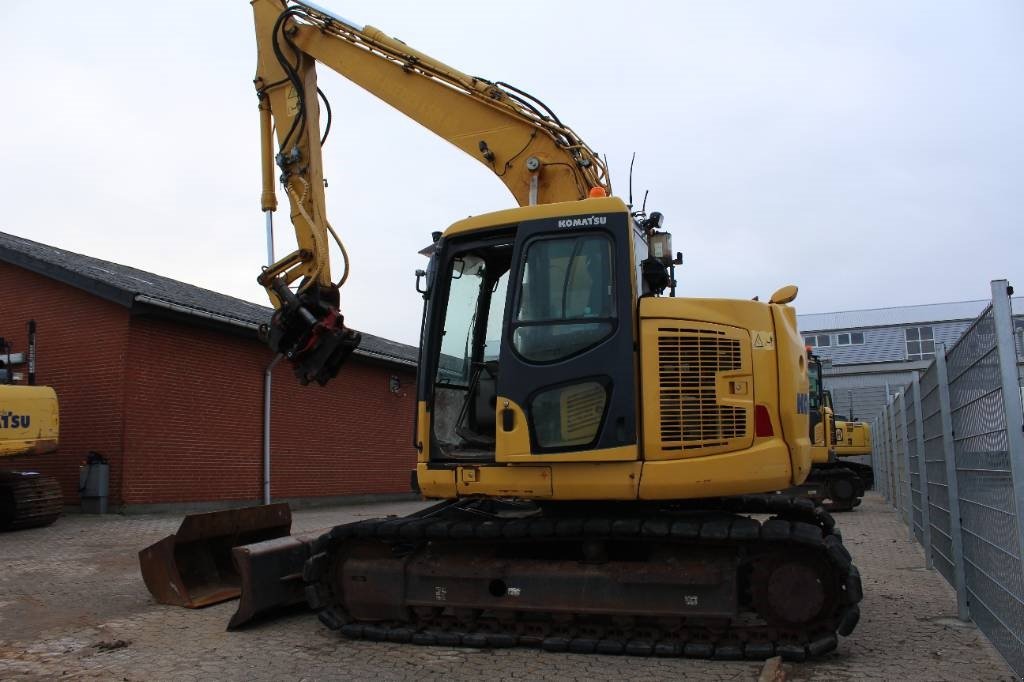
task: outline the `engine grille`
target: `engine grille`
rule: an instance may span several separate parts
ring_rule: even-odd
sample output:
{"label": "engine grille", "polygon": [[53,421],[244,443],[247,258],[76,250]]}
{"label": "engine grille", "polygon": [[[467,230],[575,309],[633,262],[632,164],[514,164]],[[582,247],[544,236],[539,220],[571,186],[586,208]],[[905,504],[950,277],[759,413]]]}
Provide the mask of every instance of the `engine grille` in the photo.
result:
{"label": "engine grille", "polygon": [[718,373],[743,370],[743,357],[740,340],[731,338],[722,331],[711,329],[658,327],[658,362],[660,417],[660,432],[663,450],[683,450],[723,446],[730,440],[747,437],[748,412],[747,408],[718,404],[716,382]]}

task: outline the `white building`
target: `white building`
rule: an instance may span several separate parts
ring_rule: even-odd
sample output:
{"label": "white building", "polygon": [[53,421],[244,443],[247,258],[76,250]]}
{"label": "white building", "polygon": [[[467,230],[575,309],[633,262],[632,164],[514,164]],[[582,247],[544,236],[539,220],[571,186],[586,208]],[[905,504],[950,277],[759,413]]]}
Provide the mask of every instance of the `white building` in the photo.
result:
{"label": "white building", "polygon": [[[822,360],[826,389],[831,390],[837,414],[869,420],[879,413],[885,403],[887,386],[890,395],[910,381],[914,371],[923,371],[934,356],[937,342],[952,346],[991,301],[987,300],[970,301],[798,315],[798,324],[806,342]],[[1013,297],[1012,302],[1019,346],[1024,336],[1024,297]]]}

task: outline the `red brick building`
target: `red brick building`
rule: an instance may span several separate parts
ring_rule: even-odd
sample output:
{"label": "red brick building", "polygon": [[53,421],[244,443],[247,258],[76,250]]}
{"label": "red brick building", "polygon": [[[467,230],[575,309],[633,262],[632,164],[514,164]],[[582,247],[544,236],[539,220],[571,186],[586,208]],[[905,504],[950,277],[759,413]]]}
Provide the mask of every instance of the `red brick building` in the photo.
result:
{"label": "red brick building", "polygon": [[[256,338],[259,325],[269,320],[270,309],[143,271],[0,233],[0,332],[18,352],[26,349],[28,320],[37,323],[36,383],[55,387],[61,410],[60,450],[52,454],[0,460],[2,468],[38,470],[60,480],[67,504],[78,503],[78,468],[90,450],[104,454],[110,465],[110,505],[130,511],[181,505],[213,508],[263,499],[264,410],[265,374],[274,354]],[[415,399],[416,348],[364,334],[363,342],[335,380],[326,387],[299,385],[286,361],[272,369],[270,437],[271,451],[271,494],[274,500],[407,494],[415,456],[412,440]]]}

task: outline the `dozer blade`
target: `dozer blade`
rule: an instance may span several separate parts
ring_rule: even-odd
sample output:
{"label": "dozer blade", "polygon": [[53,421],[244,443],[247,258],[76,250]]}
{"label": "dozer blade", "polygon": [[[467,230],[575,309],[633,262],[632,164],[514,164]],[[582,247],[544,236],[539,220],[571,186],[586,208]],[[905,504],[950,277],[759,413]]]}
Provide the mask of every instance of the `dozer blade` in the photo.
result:
{"label": "dozer blade", "polygon": [[243,546],[235,547],[232,552],[234,563],[241,580],[241,595],[236,612],[228,624],[228,630],[235,630],[258,616],[290,606],[305,602],[303,574],[303,565],[310,555],[310,545],[316,536],[289,536]]}
{"label": "dozer blade", "polygon": [[234,547],[289,535],[291,524],[290,507],[285,503],[267,505],[188,515],[183,520],[177,532],[142,550],[139,554],[140,568],[147,588],[159,603],[195,608],[202,607],[239,597],[241,580],[233,564],[231,553]]}

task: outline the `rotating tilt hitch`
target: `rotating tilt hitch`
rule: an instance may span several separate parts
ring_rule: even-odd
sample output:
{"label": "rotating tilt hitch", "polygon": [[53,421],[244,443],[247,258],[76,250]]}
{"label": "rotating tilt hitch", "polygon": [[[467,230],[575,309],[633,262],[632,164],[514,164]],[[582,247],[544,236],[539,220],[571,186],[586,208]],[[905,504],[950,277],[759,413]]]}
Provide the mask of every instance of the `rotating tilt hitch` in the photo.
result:
{"label": "rotating tilt hitch", "polygon": [[313,380],[322,386],[336,376],[339,370],[361,341],[361,334],[344,326],[344,319],[338,309],[338,289],[312,286],[298,294],[292,292],[281,278],[275,278],[270,285],[281,301],[281,306],[274,312],[269,326],[261,326],[261,336],[275,352],[283,354],[292,364],[295,374],[304,386]]}

